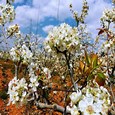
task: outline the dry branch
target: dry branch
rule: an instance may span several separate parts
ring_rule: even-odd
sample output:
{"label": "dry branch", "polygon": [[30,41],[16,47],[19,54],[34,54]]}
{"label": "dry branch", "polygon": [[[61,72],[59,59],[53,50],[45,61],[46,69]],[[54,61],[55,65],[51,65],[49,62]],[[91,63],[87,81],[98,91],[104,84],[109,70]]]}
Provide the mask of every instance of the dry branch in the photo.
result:
{"label": "dry branch", "polygon": [[[39,102],[38,104],[37,102],[37,107],[41,109],[52,109],[59,112],[63,113],[65,109],[64,107],[63,109],[63,107],[56,104],[50,105],[43,103]],[[66,114],[69,114],[71,112],[68,110],[66,110]]]}

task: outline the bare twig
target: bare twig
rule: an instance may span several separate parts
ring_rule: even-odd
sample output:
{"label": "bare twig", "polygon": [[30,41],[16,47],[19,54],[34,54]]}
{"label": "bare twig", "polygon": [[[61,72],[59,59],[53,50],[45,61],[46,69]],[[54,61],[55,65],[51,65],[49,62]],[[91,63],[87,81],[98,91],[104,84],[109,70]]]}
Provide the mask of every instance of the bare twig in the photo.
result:
{"label": "bare twig", "polygon": [[77,92],[74,90],[68,89],[70,90],[66,89],[58,89],[54,88],[50,88],[48,89],[53,91],[57,91],[70,92]]}
{"label": "bare twig", "polygon": [[70,75],[71,81],[73,85],[75,90],[77,91],[78,89],[77,90],[77,85],[76,85],[74,80],[73,77],[73,67],[70,66],[70,52],[68,56],[67,54],[67,50],[61,51],[56,47],[53,47],[56,49],[57,53],[60,53],[64,55],[66,59],[67,67],[68,65],[68,70]]}
{"label": "bare twig", "polygon": [[[52,109],[59,112],[63,113],[65,109],[63,107],[56,104],[50,105],[44,103],[38,102],[40,103],[36,103],[37,107],[41,109]],[[69,114],[71,112],[68,110],[66,110],[66,114]]]}

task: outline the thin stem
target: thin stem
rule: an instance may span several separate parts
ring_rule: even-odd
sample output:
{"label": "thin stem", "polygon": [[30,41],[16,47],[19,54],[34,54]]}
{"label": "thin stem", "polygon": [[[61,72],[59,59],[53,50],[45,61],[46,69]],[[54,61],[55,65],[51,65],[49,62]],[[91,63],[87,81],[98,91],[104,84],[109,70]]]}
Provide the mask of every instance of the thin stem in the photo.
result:
{"label": "thin stem", "polygon": [[58,89],[54,88],[50,88],[48,89],[53,91],[57,91],[70,92],[75,92],[77,91],[73,90],[68,89],[70,90],[64,89]]}
{"label": "thin stem", "polygon": [[65,101],[64,106],[65,106],[64,110],[63,115],[66,115],[67,107],[66,109],[67,105],[67,100],[66,102],[68,93],[66,91],[65,93]]}
{"label": "thin stem", "polygon": [[79,20],[76,20],[77,25],[75,26],[78,27],[79,25]]}
{"label": "thin stem", "polygon": [[68,70],[70,75],[71,81],[74,87],[74,88],[76,91],[77,93],[78,87],[76,83],[75,85],[75,82],[73,78],[73,67],[70,66],[70,60],[71,56],[70,58],[70,52],[68,56],[67,54],[67,50],[61,51],[56,47],[53,47],[56,49],[57,53],[60,53],[64,55],[66,59],[67,67],[68,65]]}
{"label": "thin stem", "polygon": [[68,58],[67,53],[65,53],[66,62],[68,67],[68,70],[70,75],[71,81],[73,85],[75,90],[77,91],[78,90],[77,85],[76,85],[74,80],[73,77],[73,69],[70,65],[70,55],[68,60],[67,56]]}
{"label": "thin stem", "polygon": [[17,69],[18,69],[17,65],[15,63],[15,77],[17,78],[18,77],[18,73]]}

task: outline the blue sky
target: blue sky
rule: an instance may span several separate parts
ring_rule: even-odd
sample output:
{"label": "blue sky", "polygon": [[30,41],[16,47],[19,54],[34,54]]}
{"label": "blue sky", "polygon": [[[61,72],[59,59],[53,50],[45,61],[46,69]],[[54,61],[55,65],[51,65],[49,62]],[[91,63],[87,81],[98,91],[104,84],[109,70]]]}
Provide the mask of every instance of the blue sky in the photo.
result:
{"label": "blue sky", "polygon": [[[73,9],[78,10],[76,11],[81,12],[82,4],[82,0],[15,0],[15,3],[13,4],[15,8],[16,14],[16,18],[14,22],[12,23],[16,23],[20,25],[20,28],[23,33],[30,33],[30,31],[36,34],[38,34],[44,38],[46,37],[48,32],[51,28],[64,22],[68,23],[69,25],[74,26],[76,25],[75,21],[73,18],[69,8],[69,4],[72,3],[73,5]],[[97,35],[97,31],[96,29],[100,27],[100,20],[99,20],[102,14],[102,12],[105,8],[109,8],[112,7],[111,0],[87,0],[89,5],[89,13],[85,21],[86,24],[89,31],[92,32],[92,36],[94,37]],[[5,0],[0,0],[0,3],[5,3]]]}

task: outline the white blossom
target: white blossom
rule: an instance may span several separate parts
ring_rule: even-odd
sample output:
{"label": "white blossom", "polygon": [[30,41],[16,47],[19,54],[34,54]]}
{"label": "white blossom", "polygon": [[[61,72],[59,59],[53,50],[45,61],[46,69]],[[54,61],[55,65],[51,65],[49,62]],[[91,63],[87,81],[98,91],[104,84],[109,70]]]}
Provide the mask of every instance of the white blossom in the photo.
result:
{"label": "white blossom", "polygon": [[80,91],[78,92],[73,92],[70,96],[70,100],[71,98],[72,103],[77,103],[80,99],[82,97],[82,93]]}
{"label": "white blossom", "polygon": [[51,77],[51,74],[49,73],[51,73],[49,69],[45,67],[44,69],[43,67],[43,71],[48,79],[52,78]]}
{"label": "white blossom", "polygon": [[21,59],[23,63],[28,63],[32,60],[33,54],[25,44],[21,45],[23,46],[17,46],[13,47],[10,51],[10,55],[13,61],[19,61]]}
{"label": "white blossom", "polygon": [[0,12],[1,10],[0,17],[0,25],[3,25],[8,22],[12,22],[13,21],[15,17],[15,13],[14,8],[12,5],[7,4],[5,5],[0,5]]}
{"label": "white blossom", "polygon": [[9,82],[8,86],[10,87],[8,87],[9,101],[8,106],[10,103],[14,104],[19,103],[21,101],[23,104],[24,102],[27,98],[27,94],[26,96],[27,92],[27,90],[28,90],[26,81],[23,77],[21,80],[17,79],[17,77],[15,77]]}
{"label": "white blossom", "polygon": [[30,81],[29,88],[30,86],[33,92],[37,91],[37,88],[39,84],[38,81],[38,77],[36,76],[32,76],[31,78],[30,76]]}
{"label": "white blossom", "polygon": [[80,115],[79,111],[78,111],[76,106],[75,105],[70,109],[71,115]]}
{"label": "white blossom", "polygon": [[77,110],[78,111],[82,113],[84,115],[101,115],[99,114],[105,115],[107,114],[110,106],[110,94],[109,94],[107,89],[101,86],[100,88],[97,83],[93,82],[94,84],[94,85],[92,88],[89,83],[85,88],[83,88],[82,92],[78,94],[75,92],[70,95],[71,103],[72,101],[71,105],[72,104],[70,108],[68,109],[71,111],[71,115],[74,115],[74,110],[76,113],[75,115],[77,115]]}
{"label": "white blossom", "polygon": [[80,41],[79,40],[78,33],[77,35],[78,31],[76,27],[73,28],[69,25],[64,23],[62,24],[58,27],[54,27],[52,30],[52,31],[49,32],[48,39],[46,42],[46,50],[47,48],[50,53],[51,50],[57,52],[57,49],[62,52],[66,50],[71,53],[74,53],[79,46]]}
{"label": "white blossom", "polygon": [[10,37],[14,36],[18,38],[22,36],[21,35],[19,29],[19,25],[15,24],[16,25],[9,26],[7,29],[7,35]]}

